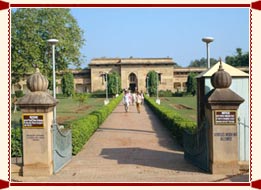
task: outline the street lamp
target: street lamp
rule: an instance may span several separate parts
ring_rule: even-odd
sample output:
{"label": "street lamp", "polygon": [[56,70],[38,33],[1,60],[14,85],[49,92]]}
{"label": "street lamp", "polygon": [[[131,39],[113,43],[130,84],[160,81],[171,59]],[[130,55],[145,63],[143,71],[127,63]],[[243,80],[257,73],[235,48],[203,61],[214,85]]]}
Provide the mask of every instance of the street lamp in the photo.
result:
{"label": "street lamp", "polygon": [[[53,76],[53,96],[55,100],[56,98],[56,83],[55,68],[55,44],[59,42],[58,41],[57,39],[50,39],[46,41],[51,45],[52,45],[52,60]],[[53,125],[56,125],[56,106],[54,107],[53,116]]]}
{"label": "street lamp", "polygon": [[207,68],[210,68],[210,54],[209,43],[213,42],[214,40],[214,38],[212,37],[205,37],[201,39],[203,40],[202,41],[206,43],[207,55]]}
{"label": "street lamp", "polygon": [[108,94],[108,82],[107,78],[108,72],[103,72],[102,71],[101,76],[104,77],[106,84],[106,99],[104,101],[104,105],[107,105],[109,103]]}

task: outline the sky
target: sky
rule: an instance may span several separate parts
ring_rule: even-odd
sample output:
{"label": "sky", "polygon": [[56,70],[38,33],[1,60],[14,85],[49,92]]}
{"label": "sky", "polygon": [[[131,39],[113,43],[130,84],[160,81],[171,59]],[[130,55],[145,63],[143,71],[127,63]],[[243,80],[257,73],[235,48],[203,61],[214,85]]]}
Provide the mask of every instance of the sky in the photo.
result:
{"label": "sky", "polygon": [[197,59],[206,58],[206,45],[202,40],[203,37],[213,37],[214,41],[210,45],[210,57],[212,58],[225,60],[226,56],[236,55],[236,48],[240,48],[245,52],[249,51],[249,8],[75,8],[70,10],[84,33],[85,45],[80,49],[85,58],[85,62],[81,66],[85,68],[91,59],[104,57],[111,58],[128,58],[131,56],[135,58],[159,58],[168,57],[173,58],[173,61],[184,67],[188,66],[193,60]]}

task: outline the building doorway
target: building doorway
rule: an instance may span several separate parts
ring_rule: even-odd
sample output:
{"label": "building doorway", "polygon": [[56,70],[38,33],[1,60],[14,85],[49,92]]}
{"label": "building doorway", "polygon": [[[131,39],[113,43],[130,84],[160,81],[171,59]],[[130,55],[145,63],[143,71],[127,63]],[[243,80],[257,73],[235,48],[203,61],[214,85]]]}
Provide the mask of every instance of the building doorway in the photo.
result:
{"label": "building doorway", "polygon": [[129,78],[128,76],[129,82],[129,89],[132,91],[130,92],[135,92],[136,91],[138,87],[137,86],[137,77],[134,73],[130,73]]}

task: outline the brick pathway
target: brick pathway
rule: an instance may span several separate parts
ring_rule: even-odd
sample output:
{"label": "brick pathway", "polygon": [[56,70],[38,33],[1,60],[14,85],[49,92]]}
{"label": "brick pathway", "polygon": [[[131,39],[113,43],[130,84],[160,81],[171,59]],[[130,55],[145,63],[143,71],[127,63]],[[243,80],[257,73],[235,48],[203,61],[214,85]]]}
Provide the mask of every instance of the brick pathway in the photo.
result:
{"label": "brick pathway", "polygon": [[189,182],[198,181],[202,182],[213,181],[248,181],[248,175],[242,175],[233,177],[224,175],[214,175],[208,174],[195,167],[184,160],[182,148],[171,138],[168,132],[146,105],[141,107],[141,114],[137,113],[135,106],[130,106],[130,112],[125,113],[123,105],[121,103],[106,120],[95,133],[77,156],[73,157],[72,161],[58,173],[50,177],[30,177],[12,176],[13,180],[24,181],[73,182],[185,182]]}

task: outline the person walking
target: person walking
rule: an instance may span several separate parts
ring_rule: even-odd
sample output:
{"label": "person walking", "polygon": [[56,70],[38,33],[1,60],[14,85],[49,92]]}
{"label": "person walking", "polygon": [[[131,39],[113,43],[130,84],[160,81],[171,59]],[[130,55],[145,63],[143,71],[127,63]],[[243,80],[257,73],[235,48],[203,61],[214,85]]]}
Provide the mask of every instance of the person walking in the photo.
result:
{"label": "person walking", "polygon": [[144,103],[144,94],[142,90],[140,94],[141,96],[141,105],[145,104]]}
{"label": "person walking", "polygon": [[128,112],[129,110],[130,100],[130,96],[127,90],[125,90],[124,93],[123,101],[125,110],[125,112]]}
{"label": "person walking", "polygon": [[136,102],[137,96],[135,91],[132,95],[132,104],[133,106]]}
{"label": "person walking", "polygon": [[136,108],[138,112],[139,114],[140,112],[140,107],[142,100],[141,94],[137,91],[136,96]]}

